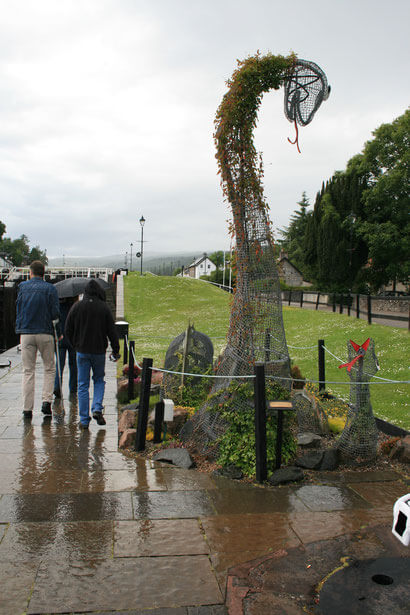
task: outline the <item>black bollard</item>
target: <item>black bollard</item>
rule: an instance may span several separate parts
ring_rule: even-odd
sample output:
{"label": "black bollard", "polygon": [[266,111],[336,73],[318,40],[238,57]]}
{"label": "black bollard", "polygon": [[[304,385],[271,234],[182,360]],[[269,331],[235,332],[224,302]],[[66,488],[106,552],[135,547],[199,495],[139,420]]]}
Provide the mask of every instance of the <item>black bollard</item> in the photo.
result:
{"label": "black bollard", "polygon": [[153,359],[144,357],[143,362],[141,378],[141,386],[136,437],[135,444],[135,451],[141,451],[145,450],[146,434],[148,419],[150,395],[152,371]]}
{"label": "black bollard", "polygon": [[325,377],[325,352],[324,347],[325,341],[321,338],[318,342],[318,366],[319,378],[318,376],[319,384],[319,392],[325,390],[326,386]]}
{"label": "black bollard", "polygon": [[125,365],[128,361],[128,350],[127,337],[124,337],[124,343],[123,360],[123,364]]}
{"label": "black bollard", "polygon": [[265,369],[263,363],[256,363],[255,366],[254,392],[255,400],[255,437],[256,459],[256,478],[259,483],[267,480],[267,452],[266,429],[266,401],[265,378]]}
{"label": "black bollard", "polygon": [[154,432],[153,443],[162,443],[162,427],[164,415],[164,401],[158,401],[155,407],[155,413]]}
{"label": "black bollard", "polygon": [[128,401],[134,398],[134,354],[135,342],[130,340],[129,345],[129,350],[128,373]]}

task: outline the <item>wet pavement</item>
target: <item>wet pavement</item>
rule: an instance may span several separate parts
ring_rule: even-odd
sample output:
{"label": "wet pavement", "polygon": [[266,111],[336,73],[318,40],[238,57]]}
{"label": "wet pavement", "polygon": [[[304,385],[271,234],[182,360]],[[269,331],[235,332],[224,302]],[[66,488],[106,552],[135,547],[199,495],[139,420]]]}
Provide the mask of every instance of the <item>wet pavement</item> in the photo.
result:
{"label": "wet pavement", "polygon": [[[393,505],[397,498],[409,491],[408,484],[394,472],[319,473],[317,483],[271,488],[243,484],[191,470],[176,469],[165,464],[127,458],[117,450],[116,364],[106,361],[105,427],[100,427],[92,420],[89,431],[79,431],[76,399],[69,400],[65,382],[63,411],[60,403],[54,404],[52,419],[44,419],[40,411],[41,366],[38,362],[36,401],[33,420],[28,423],[23,422],[21,402],[21,359],[15,348],[1,357],[10,357],[13,366],[0,372],[0,615],[75,613],[123,613],[141,615],[226,615],[228,601],[229,615],[243,613],[244,602],[232,602],[232,586],[238,566],[307,548],[310,543],[327,540],[376,526],[390,531]],[[268,607],[272,587],[263,596],[261,614],[275,612]],[[244,595],[255,590],[249,586]]]}

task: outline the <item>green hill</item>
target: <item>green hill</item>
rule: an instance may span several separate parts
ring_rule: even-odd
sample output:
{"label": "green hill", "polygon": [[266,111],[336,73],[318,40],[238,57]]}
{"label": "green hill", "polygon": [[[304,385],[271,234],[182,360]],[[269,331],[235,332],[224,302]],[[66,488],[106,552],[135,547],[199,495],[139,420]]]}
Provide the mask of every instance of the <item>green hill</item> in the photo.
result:
{"label": "green hill", "polygon": [[[153,358],[155,367],[162,367],[167,348],[172,339],[185,330],[189,322],[193,323],[196,329],[208,335],[213,341],[215,359],[224,347],[229,320],[229,306],[231,296],[213,285],[194,279],[145,275],[141,277],[135,273],[125,277],[125,318],[130,324],[130,338],[135,340],[137,360],[147,357]],[[304,376],[312,380],[317,380],[317,339],[325,339],[325,345],[338,359],[326,352],[326,378],[328,382],[348,382],[346,370],[338,369],[338,365],[346,360],[346,345],[350,338],[361,344],[370,336],[374,339],[381,369],[378,375],[386,379],[404,381],[409,379],[409,336],[406,330],[380,325],[369,325],[365,321],[331,312],[320,312],[284,307],[284,320],[289,351],[293,363],[299,365]],[[409,395],[409,384],[384,383],[371,385],[372,403],[376,415],[410,430]],[[329,384],[327,388],[345,400],[349,397],[349,384]],[[382,382],[373,378],[373,382]]]}

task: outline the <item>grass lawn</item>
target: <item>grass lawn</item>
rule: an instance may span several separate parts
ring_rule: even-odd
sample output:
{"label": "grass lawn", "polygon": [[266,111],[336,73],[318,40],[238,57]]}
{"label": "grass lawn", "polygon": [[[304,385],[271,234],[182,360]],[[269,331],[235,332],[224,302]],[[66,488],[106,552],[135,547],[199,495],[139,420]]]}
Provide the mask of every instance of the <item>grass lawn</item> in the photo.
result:
{"label": "grass lawn", "polygon": [[[230,295],[214,286],[198,280],[155,276],[132,273],[124,278],[125,298],[125,318],[130,324],[130,338],[135,340],[135,352],[137,359],[150,356],[154,361],[154,366],[162,367],[169,342],[186,328],[189,322],[193,323],[196,329],[208,335],[214,344],[215,359],[224,346],[229,320]],[[319,312],[289,307],[284,307],[284,320],[287,340],[292,361],[300,367],[305,378],[318,380],[317,357],[317,339],[324,339],[326,347],[345,363],[347,356],[347,342],[350,338],[361,345],[368,337],[373,337],[381,369],[377,376],[393,380],[409,380],[409,335],[406,330],[377,324],[369,326],[366,321],[331,312]],[[377,416],[410,430],[409,394],[410,384],[372,384],[371,389],[373,410]],[[339,362],[326,352],[326,380],[349,383],[346,370],[338,369]],[[349,384],[329,384],[327,389],[344,399],[349,399]]]}

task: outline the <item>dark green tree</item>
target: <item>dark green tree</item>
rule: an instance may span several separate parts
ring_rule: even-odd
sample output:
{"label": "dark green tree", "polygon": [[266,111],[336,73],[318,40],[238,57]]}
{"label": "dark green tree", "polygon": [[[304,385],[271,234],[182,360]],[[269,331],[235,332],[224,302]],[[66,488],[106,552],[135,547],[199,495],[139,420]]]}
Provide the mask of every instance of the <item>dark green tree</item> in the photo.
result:
{"label": "dark green tree", "polygon": [[279,231],[283,238],[277,242],[280,246],[287,254],[290,261],[305,275],[307,270],[306,263],[304,242],[309,219],[312,213],[307,211],[310,204],[305,191],[303,192],[301,201],[298,201],[299,209],[295,210],[290,219],[290,224]]}
{"label": "dark green tree", "polygon": [[28,237],[23,234],[17,239],[12,239],[8,237],[3,237],[6,230],[6,225],[2,222],[0,222],[0,253],[6,258],[11,261],[14,266],[18,267],[27,265],[34,260],[40,260],[46,265],[48,261],[46,251],[44,251],[38,246],[30,248]]}
{"label": "dark green tree", "polygon": [[410,109],[390,124],[384,124],[374,131],[374,139],[366,143],[362,154],[349,161],[348,170],[355,167],[366,180],[367,186],[362,195],[363,216],[358,227],[358,232],[368,247],[368,266],[365,271],[365,277],[373,291],[377,291],[381,286],[393,281],[393,285],[398,281],[409,284],[410,225],[408,211],[410,196]]}

